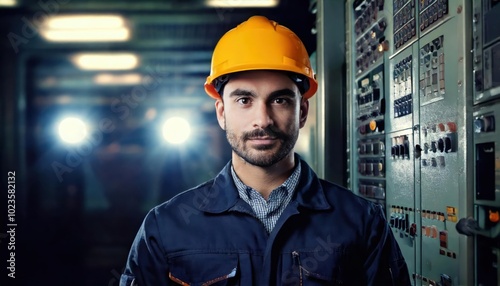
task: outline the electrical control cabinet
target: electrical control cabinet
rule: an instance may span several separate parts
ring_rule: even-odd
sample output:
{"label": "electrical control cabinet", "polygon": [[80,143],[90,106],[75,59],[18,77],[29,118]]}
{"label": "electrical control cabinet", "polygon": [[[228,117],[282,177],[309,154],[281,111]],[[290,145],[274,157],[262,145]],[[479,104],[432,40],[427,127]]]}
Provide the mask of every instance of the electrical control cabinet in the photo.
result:
{"label": "electrical control cabinet", "polygon": [[474,86],[472,94],[474,107],[473,109],[471,126],[474,138],[473,152],[474,156],[474,183],[473,192],[474,212],[472,216],[460,219],[459,231],[464,234],[475,238],[474,246],[475,260],[475,285],[500,285],[500,131],[498,126],[500,115],[500,0],[473,0],[472,5],[472,15],[471,24],[472,30],[473,80]]}
{"label": "electrical control cabinet", "polygon": [[494,99],[500,98],[500,5],[500,1],[496,0],[473,0],[472,22],[471,25],[472,29],[473,45],[472,51],[473,57],[474,89],[474,103],[479,103]]}
{"label": "electrical control cabinet", "polygon": [[493,102],[478,105],[474,107],[473,118],[475,170],[474,183],[474,213],[473,218],[466,218],[461,220],[468,223],[473,232],[467,234],[476,236],[475,248],[476,258],[476,281],[477,285],[500,285],[500,270],[499,266],[500,258],[500,131],[498,127],[500,123],[500,102]]}
{"label": "electrical control cabinet", "polygon": [[[497,40],[483,41],[483,52],[473,52],[473,23],[480,23],[478,11],[485,11],[484,7],[475,9],[476,4],[465,0],[351,0],[346,3],[347,48],[351,52],[346,52],[349,126],[354,126],[349,137],[349,186],[353,192],[384,206],[388,220],[408,265],[413,285],[498,285],[498,280],[493,280],[478,268],[478,263],[487,263],[492,271],[497,269],[499,250],[496,238],[486,237],[488,251],[479,253],[483,244],[474,244],[475,236],[463,235],[457,226],[462,218],[475,217],[498,217],[499,182],[490,179],[499,177],[499,151],[480,164],[490,182],[475,182],[477,147],[475,140],[473,111],[482,121],[475,124],[492,127],[492,115],[480,115],[481,111],[474,111],[474,103],[482,103],[484,97],[495,98],[495,73],[485,76],[485,71],[494,66],[500,71],[500,61],[490,61],[499,55],[495,49]],[[478,89],[478,77],[492,79],[488,91]],[[476,54],[489,58],[490,62],[479,64],[474,61]],[[487,200],[478,200],[474,185],[487,186],[478,196]],[[489,221],[481,227],[492,230],[500,224]],[[485,142],[481,157],[491,149],[491,142]],[[497,39],[489,26],[487,37]],[[479,76],[480,68],[484,72]]]}

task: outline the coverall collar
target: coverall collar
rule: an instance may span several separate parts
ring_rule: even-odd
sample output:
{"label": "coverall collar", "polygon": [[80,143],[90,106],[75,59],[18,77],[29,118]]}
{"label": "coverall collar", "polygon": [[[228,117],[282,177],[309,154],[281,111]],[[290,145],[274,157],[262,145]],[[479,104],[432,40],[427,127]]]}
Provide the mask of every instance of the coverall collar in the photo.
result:
{"label": "coverall collar", "polygon": [[[211,213],[220,213],[241,208],[241,204],[237,203],[240,199],[235,185],[231,175],[231,160],[213,180],[213,184],[205,195],[204,203],[198,205],[200,210]],[[296,202],[297,206],[315,210],[326,210],[332,207],[327,201],[322,187],[316,175],[306,162],[302,160],[298,154],[294,155],[301,165],[301,172],[298,185],[291,203]]]}

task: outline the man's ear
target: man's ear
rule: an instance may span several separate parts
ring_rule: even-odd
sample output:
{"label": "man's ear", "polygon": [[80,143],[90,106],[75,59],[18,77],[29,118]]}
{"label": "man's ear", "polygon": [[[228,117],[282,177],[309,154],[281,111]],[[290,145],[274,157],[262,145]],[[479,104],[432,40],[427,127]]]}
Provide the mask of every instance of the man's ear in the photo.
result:
{"label": "man's ear", "polygon": [[300,123],[299,127],[301,128],[305,125],[308,115],[309,105],[309,101],[307,100],[301,100],[300,106],[299,123]]}
{"label": "man's ear", "polygon": [[225,130],[225,127],[224,104],[222,99],[217,99],[215,103],[216,113],[218,122],[220,127],[224,130]]}

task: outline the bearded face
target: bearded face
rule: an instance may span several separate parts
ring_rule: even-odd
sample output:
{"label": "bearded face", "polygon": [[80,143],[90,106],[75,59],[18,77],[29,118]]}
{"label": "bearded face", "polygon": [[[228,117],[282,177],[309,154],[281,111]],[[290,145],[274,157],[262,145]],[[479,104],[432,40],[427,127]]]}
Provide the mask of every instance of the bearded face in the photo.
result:
{"label": "bearded face", "polygon": [[279,130],[273,126],[269,126],[264,129],[258,129],[251,131],[238,134],[234,130],[227,126],[227,120],[226,122],[226,135],[229,143],[236,154],[247,162],[253,165],[263,167],[268,167],[273,165],[280,161],[292,151],[298,138],[299,130],[292,124],[288,126],[287,130]]}
{"label": "bearded face", "polygon": [[280,72],[266,71],[249,71],[233,76],[224,88],[223,100],[216,101],[217,115],[220,126],[226,131],[227,139],[235,154],[250,164],[261,167],[269,167],[279,162],[292,152],[297,141],[300,128],[304,125],[307,117],[308,103],[302,100],[296,85],[288,76]]}

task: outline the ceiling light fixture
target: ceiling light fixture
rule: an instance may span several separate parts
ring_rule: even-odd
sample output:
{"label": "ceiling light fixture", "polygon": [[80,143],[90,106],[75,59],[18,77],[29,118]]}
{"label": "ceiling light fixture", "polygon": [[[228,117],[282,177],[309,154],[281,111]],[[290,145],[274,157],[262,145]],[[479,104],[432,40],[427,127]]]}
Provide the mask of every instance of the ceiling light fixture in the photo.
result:
{"label": "ceiling light fixture", "polygon": [[67,15],[63,16],[54,16],[47,19],[43,24],[40,31],[41,36],[48,41],[59,42],[96,42],[125,41],[130,39],[130,31],[123,17],[116,15]]}
{"label": "ceiling light fixture", "polygon": [[136,68],[138,66],[139,62],[137,55],[130,53],[86,53],[82,54],[78,54],[72,57],[73,63],[79,68],[83,70],[128,70]]}
{"label": "ceiling light fixture", "polygon": [[95,75],[93,79],[94,83],[98,84],[99,85],[137,85],[141,83],[142,79],[141,75],[137,73],[121,74],[100,73],[102,74]]}
{"label": "ceiling light fixture", "polygon": [[15,0],[0,0],[0,7],[12,7],[17,6],[18,2]]}

